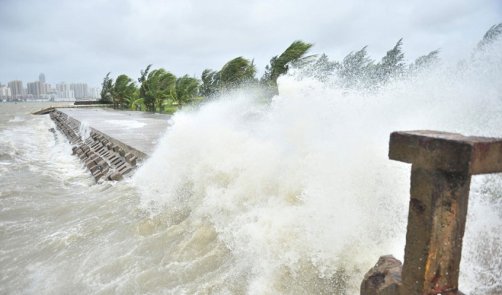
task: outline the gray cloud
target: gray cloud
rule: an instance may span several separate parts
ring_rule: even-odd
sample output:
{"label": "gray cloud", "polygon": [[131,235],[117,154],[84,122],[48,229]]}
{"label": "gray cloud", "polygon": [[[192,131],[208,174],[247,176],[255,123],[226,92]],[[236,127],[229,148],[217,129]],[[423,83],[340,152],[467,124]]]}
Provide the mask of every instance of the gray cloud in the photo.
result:
{"label": "gray cloud", "polygon": [[40,72],[44,72],[50,82],[69,81],[84,81],[97,86],[105,74],[110,71],[115,75],[125,73],[134,77],[148,64],[153,63],[155,67],[163,67],[178,75],[186,74],[199,76],[204,68],[219,69],[226,61],[237,56],[252,57],[259,68],[263,68],[271,57],[281,52],[294,40],[300,39],[314,43],[313,53],[324,52],[334,59],[340,59],[349,52],[368,44],[370,54],[378,59],[402,37],[407,58],[411,60],[434,49],[441,48],[443,58],[454,60],[467,55],[490,26],[502,21],[502,3],[497,0],[416,0],[410,1],[388,0],[378,1],[278,0],[274,1],[260,0],[237,1],[225,0],[202,1],[192,0],[98,0],[76,1],[50,0],[0,0],[0,81],[4,83],[13,79],[20,79],[25,82],[35,80]]}

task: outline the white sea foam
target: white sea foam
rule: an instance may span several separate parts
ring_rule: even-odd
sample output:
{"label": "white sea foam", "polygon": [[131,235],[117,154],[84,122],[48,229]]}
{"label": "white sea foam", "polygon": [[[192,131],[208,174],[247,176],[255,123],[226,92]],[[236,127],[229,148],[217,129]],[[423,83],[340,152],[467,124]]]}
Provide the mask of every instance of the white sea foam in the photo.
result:
{"label": "white sea foam", "polygon": [[[343,293],[347,284],[350,295],[356,293],[363,274],[375,263],[379,255],[392,253],[402,260],[409,190],[409,166],[403,163],[391,162],[386,158],[389,133],[396,130],[430,129],[488,136],[502,136],[502,76],[500,43],[460,65],[445,65],[420,73],[416,77],[394,81],[375,94],[364,93],[333,87],[309,78],[298,78],[294,75],[279,78],[279,94],[268,107],[243,93],[235,93],[208,104],[193,112],[179,112],[172,118],[172,126],[160,143],[158,149],[137,173],[135,179],[145,205],[170,214],[180,214],[191,223],[210,225],[234,258],[235,264],[227,271],[246,279],[246,293],[255,294],[280,293],[319,293],[328,292]],[[502,226],[502,218],[494,212],[501,206],[478,206],[476,198],[472,198],[471,215],[467,229],[461,285],[466,292],[483,293],[487,283],[479,276],[468,275],[471,265],[500,282],[501,266],[486,259],[480,262],[473,253],[482,246],[496,252],[496,242],[502,241],[502,232],[493,230],[489,234],[492,246],[478,243],[474,234],[486,223]],[[490,210],[492,214],[477,215],[477,210]],[[472,189],[478,189],[476,180]],[[500,199],[500,190],[494,192]]]}
{"label": "white sea foam", "polygon": [[84,120],[83,119],[80,123],[79,129],[79,133],[83,141],[87,140],[90,136],[91,132],[91,129],[88,122]]}
{"label": "white sea foam", "polygon": [[9,120],[9,122],[23,122],[25,119],[21,116],[15,116],[14,118]]}
{"label": "white sea foam", "polygon": [[131,128],[135,129],[140,128],[146,125],[146,123],[135,120],[105,120],[105,123],[114,125],[121,126],[125,128]]}

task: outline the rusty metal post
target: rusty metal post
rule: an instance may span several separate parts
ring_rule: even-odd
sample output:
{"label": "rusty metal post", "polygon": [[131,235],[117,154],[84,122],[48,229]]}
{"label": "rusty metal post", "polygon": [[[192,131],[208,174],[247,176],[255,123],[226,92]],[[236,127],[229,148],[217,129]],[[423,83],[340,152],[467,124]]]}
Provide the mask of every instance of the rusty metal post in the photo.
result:
{"label": "rusty metal post", "polygon": [[459,134],[431,131],[412,131],[408,132],[393,132],[390,137],[389,158],[412,164],[410,200],[404,262],[402,272],[402,281],[399,287],[401,295],[418,294],[428,295],[435,294],[449,295],[461,294],[458,290],[458,280],[463,238],[467,213],[469,190],[471,175],[477,174],[502,172],[502,139],[463,136]]}

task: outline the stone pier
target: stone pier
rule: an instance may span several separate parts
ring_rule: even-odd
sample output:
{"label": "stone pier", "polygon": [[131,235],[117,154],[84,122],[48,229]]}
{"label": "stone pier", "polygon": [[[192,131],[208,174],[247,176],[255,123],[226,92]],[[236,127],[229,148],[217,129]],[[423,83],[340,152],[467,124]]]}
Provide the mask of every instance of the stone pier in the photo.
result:
{"label": "stone pier", "polygon": [[471,137],[450,133],[431,131],[392,132],[390,139],[389,154],[390,159],[412,164],[409,211],[404,262],[402,266],[400,262],[391,256],[382,256],[375,267],[367,273],[361,285],[361,295],[385,294],[390,295],[441,295],[463,294],[458,290],[458,280],[463,238],[467,214],[471,175],[502,172],[502,139],[479,137]]}
{"label": "stone pier", "polygon": [[[81,159],[97,181],[110,180],[119,180],[136,169],[139,163],[147,158],[148,154],[152,153],[158,140],[165,132],[167,128],[169,116],[127,111],[119,111],[100,109],[50,109],[48,113],[59,131],[66,136],[72,146],[73,154]],[[80,134],[83,129],[87,129],[88,135]]]}

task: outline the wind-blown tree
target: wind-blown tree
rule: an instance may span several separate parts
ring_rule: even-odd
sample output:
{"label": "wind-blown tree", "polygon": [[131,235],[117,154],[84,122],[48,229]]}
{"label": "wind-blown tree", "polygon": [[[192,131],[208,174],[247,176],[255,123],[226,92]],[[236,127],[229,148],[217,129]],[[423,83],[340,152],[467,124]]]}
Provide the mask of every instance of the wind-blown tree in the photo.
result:
{"label": "wind-blown tree", "polygon": [[133,80],[128,76],[123,74],[118,76],[115,81],[112,92],[114,107],[117,108],[124,108],[129,107],[136,100],[137,96],[137,88]]}
{"label": "wind-blown tree", "polygon": [[206,97],[210,97],[218,94],[222,91],[240,87],[241,86],[248,83],[256,83],[255,73],[256,75],[256,68],[253,61],[251,61],[242,57],[237,57],[227,62],[220,71],[216,71],[209,69],[205,69],[202,73],[201,77],[202,83],[200,87],[200,95]]}
{"label": "wind-blown tree", "polygon": [[[408,70],[411,70],[411,66],[407,66],[404,60],[404,54],[402,51],[402,38],[397,41],[392,49],[389,50],[380,62],[376,63],[367,55],[367,45],[358,51],[349,53],[340,64],[335,64],[336,68],[336,73],[342,86],[348,88],[359,88],[368,90],[372,89],[374,90],[386,83],[392,78],[401,76],[406,74]],[[424,57],[417,63],[426,63],[433,60],[437,56],[437,52],[431,52],[429,56]]]}
{"label": "wind-blown tree", "polygon": [[[351,52],[340,62],[334,61],[330,61],[327,55],[323,54],[318,58],[312,61],[311,56],[303,57],[300,62],[293,65],[299,70],[299,74],[315,78],[321,81],[327,81],[332,77],[336,78],[330,81],[342,87],[352,89],[376,90],[380,87],[388,82],[391,78],[413,74],[418,70],[432,66],[439,61],[439,50],[435,50],[426,55],[419,57],[413,64],[407,65],[404,60],[404,54],[402,50],[403,41],[400,38],[397,42],[378,63],[369,57],[367,51],[367,45],[355,52]],[[267,78],[270,78],[271,70],[266,71]]]}
{"label": "wind-blown tree", "polygon": [[138,92],[138,96],[134,101],[130,102],[130,108],[133,110],[143,110],[143,111],[147,110],[144,100],[145,95],[146,87],[143,87],[143,85],[146,80],[152,64],[149,64],[145,69],[140,71],[140,76],[138,80],[140,86],[137,92]]}
{"label": "wind-blown tree", "polygon": [[376,83],[384,83],[390,78],[396,76],[402,75],[405,70],[404,55],[401,50],[402,44],[402,37],[391,50],[387,51],[386,55],[382,58],[381,62],[377,63],[374,68],[374,76],[373,78],[377,80]]}
{"label": "wind-blown tree", "polygon": [[221,89],[227,89],[236,88],[246,83],[253,82],[255,79],[256,68],[253,62],[246,59],[242,57],[238,57],[231,60],[225,64],[219,72],[218,77],[219,77],[218,81]]}
{"label": "wind-blown tree", "polygon": [[201,77],[202,83],[199,89],[201,95],[205,97],[210,97],[218,93],[219,89],[219,84],[220,76],[219,72],[209,69],[205,69],[202,73]]}
{"label": "wind-blown tree", "polygon": [[330,61],[327,55],[323,54],[314,62],[313,66],[317,71],[313,74],[316,76],[321,80],[326,79],[326,77],[332,75],[340,66],[340,64],[335,61]]}
{"label": "wind-blown tree", "polygon": [[266,66],[264,75],[261,80],[263,84],[277,88],[277,80],[279,76],[286,73],[289,68],[289,64],[297,62],[304,58],[309,49],[313,46],[312,44],[297,40],[293,42],[283,53],[278,56],[274,56],[270,61],[270,64]]}
{"label": "wind-blown tree", "polygon": [[176,77],[172,74],[161,68],[150,72],[143,81],[140,87],[140,95],[142,95],[147,110],[155,112],[156,111],[162,111],[163,104],[166,99],[170,98],[171,94],[174,90],[176,81]]}
{"label": "wind-blown tree", "polygon": [[138,78],[138,82],[141,84],[145,81],[147,77],[149,72],[152,65],[153,64],[149,64],[145,69],[146,70],[141,70],[140,73],[140,77]]}
{"label": "wind-blown tree", "polygon": [[330,61],[327,55],[323,53],[322,54],[306,64],[299,67],[300,71],[299,73],[309,77],[313,77],[320,81],[326,82],[332,76],[333,76],[340,67],[339,63],[335,61]]}
{"label": "wind-blown tree", "polygon": [[193,100],[197,95],[199,91],[199,81],[195,78],[186,75],[176,79],[174,90],[171,94],[172,100],[180,107],[193,101]]}
{"label": "wind-blown tree", "polygon": [[101,92],[100,95],[101,97],[100,102],[105,103],[112,103],[113,101],[113,95],[112,97],[113,89],[113,80],[110,76],[111,72],[108,72],[104,78],[102,84]]}
{"label": "wind-blown tree", "polygon": [[478,44],[477,48],[480,49],[484,48],[487,45],[491,43],[501,37],[502,37],[502,23],[498,23],[500,24],[494,25],[487,31],[483,37],[483,38]]}
{"label": "wind-blown tree", "polygon": [[429,53],[429,54],[418,57],[409,67],[409,72],[414,72],[421,69],[425,69],[439,62],[439,50],[434,50]]}
{"label": "wind-blown tree", "polygon": [[342,85],[346,87],[352,87],[359,86],[367,81],[370,76],[371,71],[374,65],[373,61],[368,57],[366,50],[367,46],[364,46],[361,50],[354,52],[350,52],[343,60],[340,64],[337,72],[338,76],[341,80]]}

